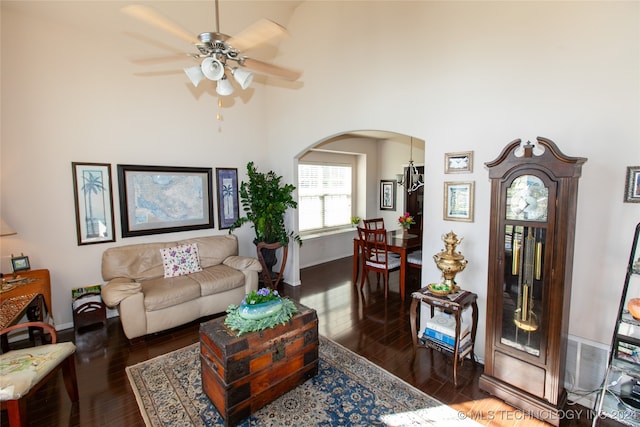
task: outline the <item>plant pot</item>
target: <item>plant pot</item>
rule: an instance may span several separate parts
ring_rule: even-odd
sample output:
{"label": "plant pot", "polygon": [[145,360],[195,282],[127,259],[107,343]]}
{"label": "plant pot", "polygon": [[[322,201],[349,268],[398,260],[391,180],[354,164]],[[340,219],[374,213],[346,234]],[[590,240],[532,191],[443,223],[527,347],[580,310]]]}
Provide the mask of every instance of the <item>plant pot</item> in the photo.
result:
{"label": "plant pot", "polygon": [[274,274],[273,270],[273,266],[278,262],[276,250],[279,248],[270,248],[264,247],[259,249],[263,257],[266,268],[269,273],[273,280],[273,278],[277,277],[277,273]]}
{"label": "plant pot", "polygon": [[242,318],[250,320],[257,320],[272,316],[281,310],[283,304],[282,299],[278,298],[273,300],[262,303],[254,304],[241,304],[238,313]]}
{"label": "plant pot", "polygon": [[[254,245],[256,243],[258,259],[262,267],[262,271],[261,275],[264,286],[276,289],[282,277],[286,263],[288,251],[288,246],[283,246],[279,243],[267,243],[254,241]],[[277,273],[272,271],[273,266],[277,263],[276,251],[281,248],[283,249],[283,257],[279,272]]]}

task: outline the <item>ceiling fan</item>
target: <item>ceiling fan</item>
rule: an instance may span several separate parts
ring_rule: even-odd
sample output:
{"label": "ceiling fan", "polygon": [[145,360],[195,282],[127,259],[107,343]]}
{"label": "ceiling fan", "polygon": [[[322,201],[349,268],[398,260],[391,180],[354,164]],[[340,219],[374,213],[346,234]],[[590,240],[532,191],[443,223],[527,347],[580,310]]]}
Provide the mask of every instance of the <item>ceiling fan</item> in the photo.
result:
{"label": "ceiling fan", "polygon": [[185,55],[201,61],[200,65],[183,69],[195,87],[205,78],[217,82],[216,92],[222,96],[232,95],[234,89],[228,77],[233,77],[243,90],[248,88],[253,80],[253,71],[286,80],[295,81],[301,76],[301,72],[248,57],[243,53],[257,46],[277,39],[288,34],[287,30],[279,24],[267,19],[262,19],[251,25],[233,37],[220,32],[218,0],[215,0],[215,11],[216,25],[215,32],[208,32],[200,33],[197,37],[151,7],[140,5],[133,5],[122,8],[123,12],[150,25],[165,31],[181,39],[194,45],[197,49],[198,53],[188,53]]}

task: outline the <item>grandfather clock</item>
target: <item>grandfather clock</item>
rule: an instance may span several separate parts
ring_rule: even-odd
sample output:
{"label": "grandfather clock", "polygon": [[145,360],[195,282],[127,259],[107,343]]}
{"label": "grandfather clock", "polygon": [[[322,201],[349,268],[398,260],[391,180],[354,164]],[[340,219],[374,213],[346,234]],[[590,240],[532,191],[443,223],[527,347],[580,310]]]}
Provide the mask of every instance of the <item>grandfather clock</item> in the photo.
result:
{"label": "grandfather clock", "polygon": [[561,152],[553,141],[538,136],[536,144],[527,143],[523,145],[519,139],[507,145],[497,159],[486,164],[491,182],[491,199],[485,368],[479,382],[480,388],[535,416],[555,425],[559,423],[559,414],[566,401],[566,392],[563,387],[569,316],[578,181],[585,158],[568,157]]}

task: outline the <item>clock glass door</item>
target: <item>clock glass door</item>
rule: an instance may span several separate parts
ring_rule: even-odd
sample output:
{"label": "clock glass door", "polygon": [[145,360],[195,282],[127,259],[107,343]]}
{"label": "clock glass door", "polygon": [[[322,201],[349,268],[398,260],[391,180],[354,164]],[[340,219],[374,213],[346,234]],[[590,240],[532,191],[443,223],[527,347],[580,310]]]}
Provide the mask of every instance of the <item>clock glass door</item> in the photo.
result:
{"label": "clock glass door", "polygon": [[541,353],[541,327],[540,323],[543,316],[543,266],[546,229],[542,227],[506,224],[505,229],[505,252],[507,261],[503,272],[505,285],[502,315],[502,332],[500,342],[504,345],[527,353],[538,358]]}
{"label": "clock glass door", "polygon": [[540,357],[543,347],[541,322],[545,308],[543,304],[544,286],[543,267],[546,247],[549,189],[540,177],[532,174],[525,174],[516,177],[506,189],[506,202],[504,238],[506,263],[503,271],[505,288],[502,315],[502,334],[500,340],[501,344],[524,352],[535,357]]}

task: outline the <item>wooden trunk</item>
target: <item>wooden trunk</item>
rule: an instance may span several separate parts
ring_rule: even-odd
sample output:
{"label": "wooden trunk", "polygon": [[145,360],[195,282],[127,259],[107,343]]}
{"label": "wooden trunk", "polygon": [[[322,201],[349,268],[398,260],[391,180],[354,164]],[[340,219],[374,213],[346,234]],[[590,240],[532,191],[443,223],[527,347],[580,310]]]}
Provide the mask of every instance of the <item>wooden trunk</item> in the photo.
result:
{"label": "wooden trunk", "polygon": [[200,324],[201,372],[204,391],[223,417],[227,426],[236,424],[267,404],[316,375],[318,371],[318,354],[319,348],[317,315],[315,311],[298,304],[298,313],[289,320],[286,325],[279,325],[271,329],[245,334],[239,337],[224,325],[224,317]]}

